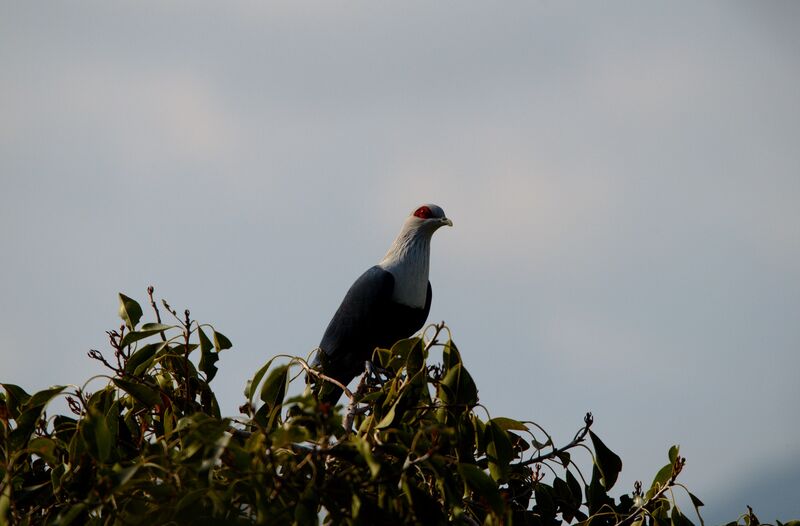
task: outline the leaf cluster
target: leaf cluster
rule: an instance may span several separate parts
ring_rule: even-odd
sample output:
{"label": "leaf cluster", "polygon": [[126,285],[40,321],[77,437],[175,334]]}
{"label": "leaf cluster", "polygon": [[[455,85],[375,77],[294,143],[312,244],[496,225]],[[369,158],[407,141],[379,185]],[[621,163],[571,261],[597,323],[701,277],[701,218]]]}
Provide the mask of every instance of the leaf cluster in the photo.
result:
{"label": "leaf cluster", "polygon": [[[538,423],[493,416],[479,403],[478,389],[448,331],[440,324],[422,336],[399,341],[390,349],[378,349],[354,392],[347,390],[344,406],[319,403],[315,391],[329,382],[302,358],[287,356],[271,358],[246,384],[242,418],[223,418],[211,387],[221,352],[232,347],[230,340],[209,325],[192,320],[188,310],[181,316],[164,301],[162,306],[175,323],[163,324],[150,288],[148,292],[156,321],[140,324],[144,312],[136,301],[120,293],[120,316],[125,324],[108,333],[111,353],[89,352],[109,371],[78,387],[54,387],[31,395],[14,384],[2,384],[5,393],[0,395],[0,524],[319,524],[488,524],[553,525],[569,523],[600,525],[689,525],[691,521],[675,504],[673,490],[684,487],[676,481],[685,463],[676,446],[646,492],[638,482],[632,493],[616,498],[610,496],[623,464],[592,430],[593,418],[589,413],[571,441],[559,446]],[[65,396],[73,415],[46,416],[47,405],[56,397]],[[433,349],[441,352],[441,362],[429,363]],[[703,503],[689,493],[695,509]],[[583,473],[578,464],[589,465],[592,472]],[[99,389],[89,393],[88,387],[99,382]]]}

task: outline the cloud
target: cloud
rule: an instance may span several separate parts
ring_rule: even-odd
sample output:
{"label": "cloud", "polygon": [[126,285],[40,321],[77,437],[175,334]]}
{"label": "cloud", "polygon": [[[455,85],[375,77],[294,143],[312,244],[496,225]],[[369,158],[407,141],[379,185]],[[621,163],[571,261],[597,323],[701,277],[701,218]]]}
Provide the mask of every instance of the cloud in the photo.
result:
{"label": "cloud", "polygon": [[120,65],[78,62],[34,72],[29,84],[18,84],[7,91],[4,123],[5,135],[20,143],[30,143],[36,137],[48,138],[103,157],[118,157],[151,169],[139,172],[146,178],[158,161],[167,162],[204,163],[219,156],[236,156],[236,145],[241,142],[240,132],[222,100],[207,81],[189,72],[140,70]]}

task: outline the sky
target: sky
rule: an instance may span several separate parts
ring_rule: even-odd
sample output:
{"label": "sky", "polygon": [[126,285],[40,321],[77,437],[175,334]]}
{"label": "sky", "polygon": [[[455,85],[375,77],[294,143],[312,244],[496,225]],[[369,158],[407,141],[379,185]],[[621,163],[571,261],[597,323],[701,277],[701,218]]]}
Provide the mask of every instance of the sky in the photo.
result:
{"label": "sky", "polygon": [[0,3],[0,380],[34,389],[82,382],[102,369],[85,355],[89,349],[108,349],[104,331],[119,326],[117,292],[145,301],[148,284],[177,308],[214,325],[232,340],[214,383],[224,413],[235,416],[246,379],[275,353],[305,355],[315,347],[346,289],[361,272],[381,259],[407,214],[424,202],[440,204],[455,225],[434,235],[430,278],[434,293],[429,321],[446,320],[491,414],[535,420],[566,444],[588,411],[595,413],[595,431],[625,462],[618,491],[630,491],[636,479],[649,484],[673,443],[688,460],[681,478],[704,502],[707,525],[735,520],[748,503],[762,520],[800,518],[800,205],[800,4],[787,2],[541,2],[475,2],[162,2]]}

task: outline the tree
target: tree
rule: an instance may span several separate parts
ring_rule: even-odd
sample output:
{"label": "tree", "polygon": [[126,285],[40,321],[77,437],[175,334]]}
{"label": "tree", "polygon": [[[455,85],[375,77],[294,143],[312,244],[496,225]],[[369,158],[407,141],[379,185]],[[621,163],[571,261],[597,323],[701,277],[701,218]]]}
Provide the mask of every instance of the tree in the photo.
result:
{"label": "tree", "polygon": [[[247,384],[241,418],[222,417],[211,385],[221,353],[232,347],[231,342],[211,325],[196,322],[186,309],[182,317],[164,301],[163,306],[176,323],[164,324],[150,287],[147,291],[156,322],[140,324],[143,313],[139,303],[120,293],[120,315],[125,324],[108,333],[113,359],[93,349],[89,354],[109,371],[78,388],[55,387],[30,395],[20,387],[6,382],[0,398],[0,524],[300,524],[485,524],[553,525],[576,522],[589,525],[693,524],[672,498],[675,490],[687,491],[698,519],[702,502],[677,481],[685,462],[677,447],[669,449],[669,460],[647,488],[637,482],[633,492],[616,499],[609,495],[623,464],[592,430],[593,416],[587,412],[573,440],[560,446],[536,423],[491,415],[479,402],[477,388],[444,324],[429,327],[424,336],[401,340],[390,349],[377,349],[355,392],[345,389],[346,405],[334,407],[317,401],[310,384],[331,381],[299,357],[277,356],[268,361]],[[73,415],[46,416],[46,406],[57,396],[65,396]],[[573,458],[576,453],[590,456],[591,473],[583,473]],[[429,351],[441,347],[442,363],[428,364]],[[301,395],[288,396],[291,382],[307,384]],[[758,523],[751,511],[741,519],[748,526]],[[94,393],[87,386],[103,382]]]}

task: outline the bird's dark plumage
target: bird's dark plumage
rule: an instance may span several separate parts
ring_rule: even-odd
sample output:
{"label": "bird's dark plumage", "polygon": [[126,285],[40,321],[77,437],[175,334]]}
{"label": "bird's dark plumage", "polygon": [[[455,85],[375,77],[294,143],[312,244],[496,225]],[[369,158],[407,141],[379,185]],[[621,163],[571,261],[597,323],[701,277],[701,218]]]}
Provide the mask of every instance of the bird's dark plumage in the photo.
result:
{"label": "bird's dark plumage", "polygon": [[[391,301],[395,280],[392,274],[376,265],[370,268],[359,277],[350,288],[323,335],[320,347],[325,354],[326,374],[346,384],[364,370],[364,362],[370,360],[375,347],[389,348],[398,340],[409,337],[423,327],[430,309],[432,292],[429,282],[426,301],[424,308],[414,308]],[[339,398],[342,390],[334,389],[326,399]]]}
{"label": "bird's dark plumage", "polygon": [[[405,221],[402,229],[382,261],[362,274],[349,289],[323,335],[314,365],[320,368],[324,374],[335,379],[345,385],[364,370],[365,361],[369,361],[375,348],[389,348],[397,341],[411,336],[424,326],[431,306],[432,291],[428,276],[431,236],[440,226],[453,224],[437,205],[423,205],[414,211]],[[327,381],[317,391],[321,401],[335,403],[341,396],[342,390]]]}

